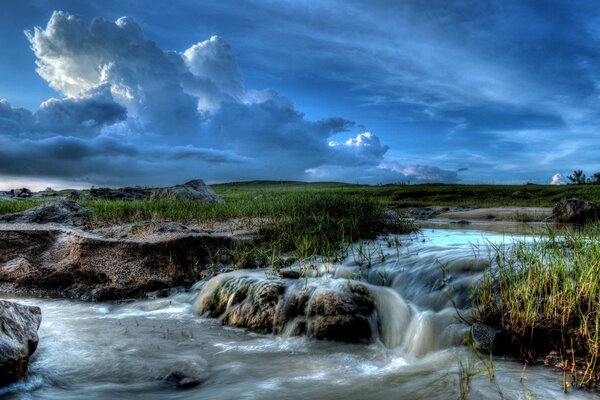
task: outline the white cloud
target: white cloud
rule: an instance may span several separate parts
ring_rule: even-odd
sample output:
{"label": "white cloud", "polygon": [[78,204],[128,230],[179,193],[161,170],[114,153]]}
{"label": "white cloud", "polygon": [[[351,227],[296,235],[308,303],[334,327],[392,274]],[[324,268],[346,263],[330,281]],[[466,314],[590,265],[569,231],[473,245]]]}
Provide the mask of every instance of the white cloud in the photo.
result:
{"label": "white cloud", "polygon": [[559,185],[564,184],[564,181],[561,174],[560,173],[556,173],[558,174],[553,175],[550,184],[553,185]]}
{"label": "white cloud", "polygon": [[104,184],[155,184],[173,183],[196,177],[212,181],[252,179],[323,179],[380,183],[404,181],[414,176],[414,181],[457,180],[455,172],[422,166],[401,169],[396,162],[384,159],[388,149],[374,133],[366,132],[342,142],[333,141],[332,136],[354,129],[354,122],[339,117],[310,122],[296,109],[292,101],[272,90],[246,90],[230,46],[217,36],[198,43],[181,53],[164,51],[145,37],[141,29],[132,19],[124,17],[112,22],[96,17],[88,28],[80,19],[63,12],[55,12],[44,30],[38,27],[26,34],[37,59],[38,73],[65,98],[46,100],[36,112],[12,108],[7,100],[0,100],[0,175],[17,177],[44,177]]}

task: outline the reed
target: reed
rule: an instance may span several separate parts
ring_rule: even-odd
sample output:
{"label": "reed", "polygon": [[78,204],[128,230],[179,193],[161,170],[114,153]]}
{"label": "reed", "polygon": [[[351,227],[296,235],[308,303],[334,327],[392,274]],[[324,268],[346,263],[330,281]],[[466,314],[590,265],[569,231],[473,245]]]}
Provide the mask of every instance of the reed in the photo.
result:
{"label": "reed", "polygon": [[497,246],[492,268],[484,273],[482,280],[476,287],[473,296],[476,310],[475,319],[480,322],[499,327],[507,334],[513,350],[522,358],[529,361],[553,353],[561,354],[563,368],[571,375],[571,386],[588,387],[595,384],[600,372],[599,360],[600,350],[600,227],[590,226],[583,229],[558,232],[551,230],[547,235],[538,237],[531,242],[519,242],[511,246]]}

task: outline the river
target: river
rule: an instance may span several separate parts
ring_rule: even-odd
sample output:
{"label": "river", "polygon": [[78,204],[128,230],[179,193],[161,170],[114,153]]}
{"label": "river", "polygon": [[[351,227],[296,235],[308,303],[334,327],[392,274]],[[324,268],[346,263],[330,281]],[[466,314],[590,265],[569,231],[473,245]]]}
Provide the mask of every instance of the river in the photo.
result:
{"label": "river", "polygon": [[[322,267],[319,279],[347,279],[358,271],[373,289],[381,322],[377,340],[368,345],[349,344],[296,337],[265,335],[220,325],[218,321],[195,315],[193,303],[199,291],[178,293],[166,298],[118,303],[87,303],[78,301],[28,298],[3,298],[41,307],[43,315],[39,348],[31,359],[29,379],[0,390],[0,397],[8,399],[217,399],[221,400],[256,399],[457,399],[461,396],[459,371],[472,376],[468,399],[589,399],[597,396],[585,391],[562,392],[562,373],[545,367],[524,367],[517,362],[497,358],[493,360],[495,376],[493,380],[470,350],[459,344],[468,329],[456,316],[458,312],[468,314],[468,292],[489,261],[489,248],[516,240],[527,240],[527,236],[453,227],[453,229],[425,228],[420,234],[385,238],[366,245],[334,269]],[[199,378],[204,382],[192,389],[179,389],[163,379],[174,371]],[[358,266],[370,257],[372,266],[366,269]]]}

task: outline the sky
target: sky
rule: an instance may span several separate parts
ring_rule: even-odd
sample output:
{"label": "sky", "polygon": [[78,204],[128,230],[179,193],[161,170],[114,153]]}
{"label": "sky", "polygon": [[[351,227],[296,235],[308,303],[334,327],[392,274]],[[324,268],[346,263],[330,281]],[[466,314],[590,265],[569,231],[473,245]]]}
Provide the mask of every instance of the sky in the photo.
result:
{"label": "sky", "polygon": [[600,5],[586,1],[353,1],[267,1],[229,0],[182,1],[74,0],[68,1],[6,0],[0,10],[0,191],[16,187],[72,187],[174,184],[197,178],[212,182],[264,179],[372,183],[556,183],[576,168],[591,173],[600,170],[600,23]]}

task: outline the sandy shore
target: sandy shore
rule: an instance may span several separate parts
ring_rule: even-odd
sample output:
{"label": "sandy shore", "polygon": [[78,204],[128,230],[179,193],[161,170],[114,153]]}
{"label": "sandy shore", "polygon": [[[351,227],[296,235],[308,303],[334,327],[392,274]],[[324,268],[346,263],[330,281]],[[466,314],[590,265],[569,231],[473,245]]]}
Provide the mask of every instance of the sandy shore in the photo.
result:
{"label": "sandy shore", "polygon": [[552,215],[552,208],[536,207],[493,207],[491,208],[481,208],[466,210],[446,212],[436,215],[435,219],[462,220],[508,221],[535,222],[539,222],[544,221]]}

